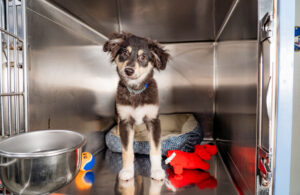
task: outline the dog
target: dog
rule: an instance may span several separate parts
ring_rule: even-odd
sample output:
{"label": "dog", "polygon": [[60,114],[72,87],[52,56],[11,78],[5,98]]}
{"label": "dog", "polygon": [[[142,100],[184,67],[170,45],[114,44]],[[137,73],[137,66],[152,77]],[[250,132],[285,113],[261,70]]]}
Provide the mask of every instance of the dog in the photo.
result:
{"label": "dog", "polygon": [[111,62],[115,62],[117,66],[117,72],[120,78],[117,89],[116,102],[116,110],[118,125],[122,146],[122,168],[119,174],[119,178],[123,180],[128,180],[134,177],[134,153],[133,149],[134,131],[134,125],[145,123],[149,136],[150,151],[151,173],[151,177],[156,180],[161,180],[165,178],[165,172],[161,166],[161,132],[160,121],[158,117],[159,111],[159,100],[157,83],[153,77],[154,69],[161,70],[165,69],[170,55],[159,43],[148,38],[139,37],[132,34],[124,33],[113,33],[103,46],[103,52],[109,52],[111,56]]}

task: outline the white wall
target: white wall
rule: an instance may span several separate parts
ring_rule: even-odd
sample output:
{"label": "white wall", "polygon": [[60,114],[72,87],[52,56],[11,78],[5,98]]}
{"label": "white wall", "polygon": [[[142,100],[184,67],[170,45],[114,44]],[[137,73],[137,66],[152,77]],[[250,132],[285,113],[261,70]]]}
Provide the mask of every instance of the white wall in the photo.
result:
{"label": "white wall", "polygon": [[[299,195],[300,193],[300,51],[297,52],[295,52],[294,71],[294,93],[293,108],[294,106],[293,115],[293,125],[292,146],[292,151],[291,172],[290,195]],[[300,0],[296,0],[296,7],[295,5],[296,12],[295,23],[296,26],[300,26]]]}

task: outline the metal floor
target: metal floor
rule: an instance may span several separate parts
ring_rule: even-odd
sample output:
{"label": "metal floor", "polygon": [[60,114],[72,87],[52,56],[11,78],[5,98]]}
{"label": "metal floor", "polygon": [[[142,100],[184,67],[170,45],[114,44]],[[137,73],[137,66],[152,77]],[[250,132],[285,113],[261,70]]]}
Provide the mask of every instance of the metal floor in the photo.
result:
{"label": "metal floor", "polygon": [[[184,171],[181,177],[176,177],[172,174],[168,174],[169,182],[161,182],[155,181],[149,178],[149,172],[150,164],[148,156],[136,156],[135,161],[135,171],[136,175],[134,179],[129,182],[119,182],[118,179],[117,174],[121,167],[121,154],[113,153],[108,150],[105,150],[95,156],[95,165],[92,171],[94,173],[89,173],[89,176],[94,175],[94,184],[91,186],[82,182],[83,177],[81,173],[76,177],[74,181],[52,195],[64,194],[73,195],[101,195],[120,194],[124,195],[143,194],[157,195],[162,194],[172,194],[199,195],[203,194],[208,195],[216,195],[220,194],[225,195],[230,195],[239,194],[229,175],[219,155],[214,156],[210,161],[210,168],[209,173],[198,170]],[[164,167],[168,171],[172,171],[168,167]],[[170,183],[173,184],[171,188]]]}

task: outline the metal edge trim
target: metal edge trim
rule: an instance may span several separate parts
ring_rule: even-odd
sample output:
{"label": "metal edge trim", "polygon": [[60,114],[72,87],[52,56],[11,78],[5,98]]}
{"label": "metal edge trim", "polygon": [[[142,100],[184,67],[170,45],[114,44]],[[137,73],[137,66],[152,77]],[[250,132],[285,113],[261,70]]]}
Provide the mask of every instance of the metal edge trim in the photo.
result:
{"label": "metal edge trim", "polygon": [[81,137],[81,143],[77,144],[77,145],[70,148],[56,150],[52,151],[42,152],[36,152],[32,153],[28,152],[24,153],[18,153],[6,152],[0,149],[0,156],[14,158],[31,158],[46,157],[59,155],[61,154],[70,152],[82,147],[86,144],[87,140],[85,136],[79,133],[73,131],[67,130],[38,130],[40,131],[35,131],[22,134],[18,134],[10,137],[1,141],[0,143],[7,142],[5,141],[10,140],[16,137],[22,136],[30,134],[36,134],[44,132],[56,133],[55,132],[71,134],[75,134]]}

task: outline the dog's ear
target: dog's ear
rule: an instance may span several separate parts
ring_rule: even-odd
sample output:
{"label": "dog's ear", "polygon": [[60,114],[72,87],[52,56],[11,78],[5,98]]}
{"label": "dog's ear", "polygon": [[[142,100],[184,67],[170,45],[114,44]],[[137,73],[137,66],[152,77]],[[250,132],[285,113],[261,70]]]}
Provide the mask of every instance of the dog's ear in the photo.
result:
{"label": "dog's ear", "polygon": [[103,51],[106,52],[110,52],[111,56],[111,61],[114,61],[116,57],[121,45],[124,41],[130,34],[128,33],[124,33],[125,32],[121,33],[114,33],[109,36],[109,40],[106,41],[103,46]]}
{"label": "dog's ear", "polygon": [[169,54],[157,41],[155,41],[148,39],[148,46],[151,52],[151,56],[153,60],[154,66],[156,68],[159,70],[164,70],[168,61],[170,55]]}

